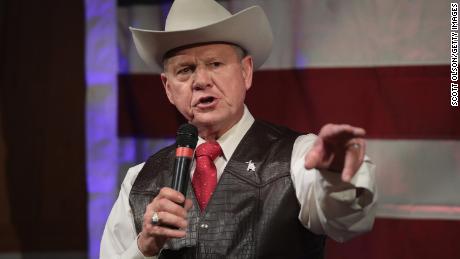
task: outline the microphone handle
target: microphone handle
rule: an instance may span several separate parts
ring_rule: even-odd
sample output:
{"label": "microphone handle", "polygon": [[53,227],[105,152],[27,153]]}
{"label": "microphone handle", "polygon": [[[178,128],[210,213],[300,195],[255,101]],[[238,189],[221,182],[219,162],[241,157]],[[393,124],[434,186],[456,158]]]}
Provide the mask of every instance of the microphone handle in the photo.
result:
{"label": "microphone handle", "polygon": [[188,184],[190,175],[190,167],[192,159],[189,157],[183,156],[179,156],[175,158],[174,173],[173,177],[172,186],[173,189],[180,192],[186,197]]}

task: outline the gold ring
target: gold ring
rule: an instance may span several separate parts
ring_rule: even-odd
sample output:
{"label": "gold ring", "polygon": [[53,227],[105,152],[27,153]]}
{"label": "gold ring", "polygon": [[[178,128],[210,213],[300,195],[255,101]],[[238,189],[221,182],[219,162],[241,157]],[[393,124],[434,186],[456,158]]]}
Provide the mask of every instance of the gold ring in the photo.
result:
{"label": "gold ring", "polygon": [[359,149],[361,145],[357,143],[352,143],[354,144],[349,145],[350,147],[355,149]]}
{"label": "gold ring", "polygon": [[151,223],[154,225],[158,225],[160,220],[159,216],[157,212],[153,212],[152,218],[151,219]]}

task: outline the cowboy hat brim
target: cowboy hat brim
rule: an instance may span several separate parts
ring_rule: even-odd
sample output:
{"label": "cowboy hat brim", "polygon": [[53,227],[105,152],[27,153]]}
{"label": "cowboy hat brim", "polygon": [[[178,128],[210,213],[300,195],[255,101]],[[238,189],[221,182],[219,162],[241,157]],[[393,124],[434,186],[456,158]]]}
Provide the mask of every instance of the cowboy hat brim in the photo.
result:
{"label": "cowboy hat brim", "polygon": [[149,65],[158,64],[161,68],[163,65],[163,57],[169,51],[181,47],[194,44],[213,42],[225,42],[235,44],[243,48],[247,53],[253,57],[254,67],[258,68],[265,62],[269,55],[271,50],[273,40],[273,36],[269,22],[263,10],[258,6],[252,6],[237,13],[227,18],[212,24],[194,29],[173,31],[159,31],[147,30],[130,27],[136,48],[141,58]]}

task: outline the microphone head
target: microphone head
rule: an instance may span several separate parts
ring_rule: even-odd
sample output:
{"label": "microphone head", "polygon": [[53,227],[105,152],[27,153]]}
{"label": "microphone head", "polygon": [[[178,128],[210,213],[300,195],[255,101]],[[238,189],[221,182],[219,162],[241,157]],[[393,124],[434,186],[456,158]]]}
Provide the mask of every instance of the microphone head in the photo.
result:
{"label": "microphone head", "polygon": [[176,145],[179,147],[189,147],[193,149],[196,147],[198,139],[198,133],[197,129],[194,125],[186,123],[180,126],[177,131],[176,140]]}

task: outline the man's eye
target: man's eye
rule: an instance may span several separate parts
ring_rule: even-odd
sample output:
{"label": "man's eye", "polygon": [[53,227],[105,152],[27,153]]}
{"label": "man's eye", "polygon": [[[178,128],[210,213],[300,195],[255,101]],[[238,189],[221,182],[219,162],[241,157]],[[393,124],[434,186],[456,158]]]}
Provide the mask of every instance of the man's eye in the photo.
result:
{"label": "man's eye", "polygon": [[190,67],[186,67],[184,68],[183,68],[179,70],[178,70],[177,74],[186,74],[192,72],[192,69]]}
{"label": "man's eye", "polygon": [[212,67],[216,68],[221,66],[223,64],[220,62],[212,62],[211,65]]}

